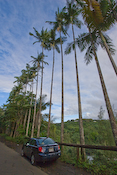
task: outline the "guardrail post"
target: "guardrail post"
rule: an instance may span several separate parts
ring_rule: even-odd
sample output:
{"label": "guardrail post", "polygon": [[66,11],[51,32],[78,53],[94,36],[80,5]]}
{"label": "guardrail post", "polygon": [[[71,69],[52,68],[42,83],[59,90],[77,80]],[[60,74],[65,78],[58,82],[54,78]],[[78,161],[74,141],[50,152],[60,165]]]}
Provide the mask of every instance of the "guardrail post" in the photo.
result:
{"label": "guardrail post", "polygon": [[78,164],[79,156],[79,147],[76,147],[77,151],[77,162]]}

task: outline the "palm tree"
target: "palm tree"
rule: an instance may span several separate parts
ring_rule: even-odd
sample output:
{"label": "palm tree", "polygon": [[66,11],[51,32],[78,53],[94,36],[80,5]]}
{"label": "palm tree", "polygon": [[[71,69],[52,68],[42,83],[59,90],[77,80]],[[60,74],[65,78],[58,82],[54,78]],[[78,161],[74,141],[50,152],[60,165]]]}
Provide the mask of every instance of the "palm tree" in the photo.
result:
{"label": "palm tree", "polygon": [[[81,51],[85,49],[87,46],[87,44],[90,44],[90,46],[89,46],[85,55],[89,55],[89,57],[86,57],[85,61],[87,65],[88,64],[89,64],[92,59],[92,55],[89,54],[91,54],[93,49],[92,46],[91,40],[90,33],[86,32],[88,33],[84,33],[79,35],[78,36],[76,39],[76,44],[78,44],[78,48],[79,47]],[[97,30],[93,30],[91,33],[95,48],[95,51],[97,51],[99,44],[102,48],[103,49],[105,47],[103,42],[100,36],[99,34],[98,36],[98,32]],[[103,36],[105,39],[108,46],[109,50],[111,54],[111,55],[115,54],[115,50],[113,44],[112,45],[112,40],[105,34],[103,34]],[[73,44],[74,43],[70,43],[68,48],[70,49]]]}
{"label": "palm tree", "polygon": [[33,43],[34,44],[38,42],[42,43],[41,44],[43,57],[42,60],[42,69],[41,82],[40,97],[40,104],[39,113],[38,128],[37,133],[37,137],[39,137],[40,133],[41,118],[41,105],[42,93],[43,79],[43,60],[44,58],[43,49],[49,49],[49,46],[48,41],[50,37],[50,33],[46,30],[48,29],[44,30],[43,27],[40,34],[33,26],[34,32],[35,30],[36,35],[35,35],[31,33],[29,33],[30,35],[35,37],[35,38],[38,40]]}
{"label": "palm tree", "polygon": [[82,10],[82,15],[84,20],[87,25],[88,23],[89,28],[95,30],[97,30],[98,36],[100,36],[100,37],[102,41],[104,46],[103,49],[106,49],[106,51],[108,55],[114,70],[117,76],[117,67],[115,63],[111,53],[108,46],[107,42],[104,36],[104,32],[108,30],[116,23],[117,19],[115,14],[117,11],[117,5],[115,1],[113,0],[110,2],[106,0],[101,0],[98,2],[95,0],[89,0],[84,2],[86,3],[86,4]]}
{"label": "palm tree", "polygon": [[31,81],[30,92],[32,87],[31,99],[30,104],[30,106],[28,118],[26,130],[26,136],[28,136],[29,125],[30,121],[31,113],[32,104],[33,96],[33,80],[35,77],[36,72],[36,68],[34,64],[34,67],[31,67]]}
{"label": "palm tree", "polygon": [[62,45],[63,41],[62,43],[62,38],[61,34],[62,32],[65,36],[67,33],[65,27],[64,29],[65,24],[64,15],[64,10],[63,8],[61,12],[60,12],[58,7],[58,11],[55,12],[55,17],[56,21],[55,22],[47,21],[45,22],[49,22],[48,23],[53,25],[53,28],[56,32],[56,29],[59,33],[60,37],[61,53],[61,57],[62,73],[62,91],[61,104],[62,102],[61,106],[62,104],[61,115],[61,143],[63,142],[64,138],[64,83],[63,68],[64,70],[63,63],[63,50]]}
{"label": "palm tree", "polygon": [[77,40],[78,45],[81,51],[82,51],[88,47],[87,51],[85,55],[85,58],[86,64],[89,64],[92,59],[92,56],[96,57],[95,58],[96,63],[100,79],[103,92],[104,96],[107,109],[110,121],[113,134],[115,141],[116,146],[117,144],[117,127],[113,112],[109,98],[108,94],[104,80],[101,70],[98,59],[96,52],[97,46],[99,44],[97,40],[96,36],[94,32],[94,30],[92,34],[90,27],[89,30],[89,34],[82,34]]}
{"label": "palm tree", "polygon": [[[94,1],[90,2],[94,4],[90,4],[93,6],[94,10],[93,10],[94,12],[89,12],[92,13],[98,14],[96,21],[100,18],[98,18],[99,15],[101,20],[102,18],[102,22],[100,19],[100,24],[99,22],[98,26],[96,22],[90,23],[90,21],[87,21],[88,16],[89,18],[89,13],[87,13],[85,14],[83,11],[84,15],[83,17],[85,21],[89,30],[91,41],[93,48],[93,52],[95,56],[95,59],[97,66],[99,74],[102,87],[104,95],[106,105],[110,121],[113,134],[115,141],[116,146],[117,144],[117,126],[115,121],[114,116],[110,102],[107,92],[106,87],[104,82],[103,77],[101,73],[101,68],[100,70],[99,64],[95,50],[92,34],[92,30],[96,29],[99,33],[104,45],[105,45],[106,50],[110,51],[109,50],[109,49],[102,34],[102,31],[106,31],[114,24],[116,20],[114,16],[113,15],[113,8],[115,5],[117,9],[117,6],[114,1],[111,1],[111,3],[107,1],[100,1],[99,3]],[[110,52],[107,53],[110,55],[109,57],[114,69],[116,74],[117,74],[117,68],[112,57],[110,57],[112,55],[108,53]],[[87,9],[90,11],[89,6],[88,7],[88,8],[85,7],[85,9]],[[96,11],[97,9],[98,6],[98,11]]]}
{"label": "palm tree", "polygon": [[[98,32],[96,26],[100,25],[102,23],[103,19],[102,13],[101,12],[100,7],[98,2],[94,0],[90,1],[86,1],[84,0],[85,3],[87,3],[87,7],[84,3],[83,6],[83,11],[82,9],[83,16],[85,23],[86,24],[89,31],[89,35],[85,34],[80,35],[78,39],[75,41],[77,42],[79,47],[81,50],[82,52],[85,48],[86,50],[87,45],[90,45],[87,50],[86,54],[85,55],[85,60],[87,64],[91,61],[92,57],[92,55],[94,55],[98,71],[104,96],[107,109],[108,112],[111,125],[113,134],[115,141],[116,146],[117,144],[117,128],[113,113],[109,98],[106,88],[106,86],[104,80],[99,63],[98,58],[96,53],[97,47],[100,43],[103,47],[104,43],[103,42],[97,39],[96,32]],[[113,47],[112,49],[110,42],[108,45],[112,53],[114,52]],[[72,48],[74,43],[70,43],[69,46],[69,50]],[[94,20],[93,12],[95,9],[95,16],[96,18]],[[98,18],[100,20],[97,20],[97,16]],[[107,38],[106,35],[105,38]],[[93,2],[92,4],[90,3]],[[91,9],[94,8],[93,10]],[[109,40],[109,37],[108,38]]]}
{"label": "palm tree", "polygon": [[48,126],[47,137],[49,137],[50,129],[50,125],[51,115],[51,111],[52,99],[52,95],[53,81],[54,69],[55,55],[55,48],[57,52],[60,53],[60,52],[59,48],[57,44],[61,43],[60,42],[60,38],[55,39],[56,35],[54,30],[51,30],[51,34],[49,42],[50,43],[50,47],[53,48],[53,59],[52,72],[51,85],[50,96],[50,100],[49,115]]}
{"label": "palm tree", "polygon": [[38,54],[37,58],[36,58],[32,56],[30,56],[34,59],[32,60],[33,64],[37,65],[37,73],[36,77],[37,75],[36,86],[36,90],[35,103],[34,108],[33,121],[32,125],[31,138],[33,138],[34,132],[35,119],[36,115],[36,106],[37,98],[36,100],[37,96],[38,82],[38,77],[39,71],[41,67],[40,66],[41,61],[42,63],[43,54],[41,53],[39,54]]}
{"label": "palm tree", "polygon": [[[77,89],[78,101],[79,117],[79,121],[80,137],[80,144],[85,145],[84,132],[83,125],[82,116],[81,101],[80,92],[79,77],[78,70],[77,57],[76,52],[75,41],[74,26],[74,25],[78,27],[79,28],[81,28],[81,21],[77,18],[80,13],[80,11],[76,5],[74,4],[74,0],[73,0],[70,2],[67,0],[67,4],[65,8],[66,10],[65,21],[66,19],[66,24],[68,27],[71,23],[72,27],[73,39],[74,49],[75,61],[76,73]],[[65,53],[68,54],[70,52],[69,47],[69,45],[67,49],[66,47]],[[82,154],[85,159],[85,149],[82,149]]]}
{"label": "palm tree", "polygon": [[[27,86],[30,81],[31,77],[30,65],[28,64],[26,64],[26,70],[22,70],[22,73],[25,72],[24,77],[25,75],[25,82],[26,86],[25,91],[27,94]],[[23,124],[23,128],[25,129],[27,117],[29,105],[26,105],[26,110]],[[27,101],[28,101],[28,100],[27,99]]]}

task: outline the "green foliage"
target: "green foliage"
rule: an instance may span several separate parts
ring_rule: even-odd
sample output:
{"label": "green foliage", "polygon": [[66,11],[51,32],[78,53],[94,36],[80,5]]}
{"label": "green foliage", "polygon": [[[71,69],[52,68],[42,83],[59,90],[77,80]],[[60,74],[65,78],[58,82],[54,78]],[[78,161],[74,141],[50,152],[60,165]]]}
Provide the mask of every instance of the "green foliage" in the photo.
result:
{"label": "green foliage", "polygon": [[[90,161],[87,159],[84,163],[81,159],[81,156],[77,163],[77,154],[76,149],[77,148],[73,147],[64,146],[64,151],[61,157],[61,161],[67,162],[87,170],[88,171],[98,175],[99,174],[103,174],[107,175],[112,174],[117,174],[117,167],[116,169],[117,164],[116,157],[117,157],[117,153],[112,151],[102,151],[98,150],[86,149],[86,155],[89,156],[93,157],[93,159],[94,160]],[[103,118],[103,112],[104,112],[102,108],[100,108],[100,111],[98,115],[100,119],[101,120],[83,119],[83,123],[85,135],[85,144],[88,145],[100,145],[111,146],[115,146],[115,145],[111,129],[109,120],[102,120]],[[80,144],[79,127],[79,120],[72,120],[64,123],[64,142],[67,143],[71,143]],[[55,140],[59,142],[60,140],[60,130],[61,124],[56,124],[56,138]],[[79,151],[79,156],[81,154]],[[80,149],[78,150],[81,151]],[[107,129],[108,127],[108,131]]]}

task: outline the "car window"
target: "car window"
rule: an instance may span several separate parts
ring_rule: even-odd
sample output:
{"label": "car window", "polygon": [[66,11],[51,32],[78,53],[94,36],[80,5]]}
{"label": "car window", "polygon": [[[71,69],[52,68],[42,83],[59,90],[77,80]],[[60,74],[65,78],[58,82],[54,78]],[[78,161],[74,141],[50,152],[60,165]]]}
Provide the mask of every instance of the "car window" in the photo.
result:
{"label": "car window", "polygon": [[29,142],[30,145],[32,145],[36,146],[36,140],[31,139]]}
{"label": "car window", "polygon": [[50,138],[46,138],[42,139],[39,139],[38,141],[40,145],[45,145],[52,144],[56,143]]}
{"label": "car window", "polygon": [[30,143],[32,143],[32,145],[36,146],[36,140],[34,140]]}

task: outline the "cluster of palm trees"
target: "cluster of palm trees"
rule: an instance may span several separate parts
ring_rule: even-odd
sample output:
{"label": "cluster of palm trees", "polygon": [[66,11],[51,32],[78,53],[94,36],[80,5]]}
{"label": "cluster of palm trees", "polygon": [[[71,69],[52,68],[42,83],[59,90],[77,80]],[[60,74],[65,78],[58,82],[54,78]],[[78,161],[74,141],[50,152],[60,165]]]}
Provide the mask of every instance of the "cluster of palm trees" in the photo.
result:
{"label": "cluster of palm trees", "polygon": [[[14,83],[18,83],[12,88],[12,91],[11,91],[6,105],[3,106],[4,115],[0,117],[4,118],[3,119],[3,124],[4,122],[5,126],[3,127],[3,131],[5,127],[6,126],[7,130],[7,134],[11,135],[10,136],[15,138],[15,137],[20,135],[19,133],[21,132],[27,136],[29,136],[33,137],[34,135],[34,127],[36,130],[38,126],[37,123],[39,119],[40,99],[37,99],[38,82],[39,74],[42,69],[42,67],[40,65],[44,57],[45,56],[41,53],[36,57],[31,56],[32,60],[32,64],[26,64],[26,69],[24,69],[20,72],[22,73],[21,76],[17,77],[15,77],[16,81],[15,79]],[[48,101],[47,104],[45,101],[46,95],[42,95],[41,98],[41,111],[45,110],[49,105]],[[34,83],[36,83],[36,94],[34,94],[34,88]],[[44,60],[43,63],[43,64],[47,64]]]}
{"label": "cluster of palm trees", "polygon": [[[8,101],[10,106],[16,103],[20,105],[17,112],[18,118],[17,122],[12,122],[13,126],[11,127],[15,128],[14,136],[20,123],[23,123],[23,127],[26,128],[26,136],[28,136],[29,130],[31,111],[33,105],[34,107],[34,111],[32,120],[31,131],[31,137],[35,136],[34,135],[34,128],[37,127],[37,137],[41,136],[40,135],[40,131],[42,116],[41,112],[43,105],[43,97],[42,93],[43,87],[43,72],[44,64],[49,64],[44,61],[45,56],[44,54],[44,50],[53,50],[53,61],[51,81],[50,94],[50,102],[45,105],[49,105],[48,128],[47,133],[47,137],[49,137],[50,133],[51,110],[52,102],[53,78],[54,74],[55,54],[55,50],[59,53],[61,53],[61,66],[62,72],[61,85],[62,89],[61,96],[61,142],[65,141],[64,140],[64,61],[63,57],[64,55],[63,48],[63,44],[66,40],[67,36],[69,37],[68,33],[68,29],[71,23],[73,38],[73,42],[67,44],[67,46],[65,50],[65,54],[69,54],[73,48],[74,53],[76,73],[77,90],[78,106],[79,117],[80,139],[80,144],[84,145],[85,143],[84,132],[82,118],[82,110],[80,93],[79,76],[76,46],[82,51],[86,50],[85,58],[86,64],[89,64],[94,57],[99,75],[100,80],[108,113],[115,142],[117,146],[117,126],[114,117],[113,111],[110,102],[108,94],[99,62],[97,54],[97,50],[99,45],[105,50],[106,50],[114,70],[117,76],[117,67],[112,56],[115,51],[113,47],[111,39],[104,33],[108,30],[116,23],[117,19],[117,3],[113,0],[81,0],[83,1],[75,0],[67,0],[66,5],[60,12],[59,7],[55,14],[55,21],[45,21],[54,27],[49,31],[43,28],[40,33],[33,27],[35,33],[28,33],[32,36],[37,40],[32,44],[39,43],[42,51],[36,58],[32,56],[32,61],[33,65],[32,67],[27,63],[26,70],[22,70],[22,74],[20,77],[16,77],[16,81],[19,85],[14,87],[10,94]],[[77,18],[81,14],[85,25],[87,26],[89,32],[81,34],[76,38],[75,33],[74,26],[81,28],[83,22]],[[39,76],[39,72],[41,79],[40,98],[38,104],[37,102],[38,82]],[[36,83],[36,95],[33,94],[33,88],[34,80]],[[28,83],[30,86],[30,91],[27,90]],[[85,157],[85,151],[83,148],[82,152]],[[57,39],[57,32],[59,33],[59,37]],[[17,93],[20,95],[17,100]],[[12,116],[12,121],[15,119]],[[60,50],[58,45],[60,44]]]}
{"label": "cluster of palm trees", "polygon": [[[107,31],[116,23],[117,19],[117,3],[113,0],[81,0],[83,1],[75,0],[70,0],[72,1],[66,0],[66,5],[60,12],[59,7],[55,14],[55,21],[45,21],[54,27],[49,31],[43,29],[40,34],[34,27],[35,34],[29,33],[30,35],[35,37],[36,41],[33,44],[40,42],[42,49],[42,55],[44,49],[52,50],[50,49],[53,48],[53,58],[52,77],[51,81],[50,102],[49,114],[48,129],[47,136],[49,136],[50,123],[51,113],[52,95],[53,79],[54,67],[55,49],[61,53],[61,59],[62,77],[61,84],[62,88],[61,97],[61,142],[65,141],[64,140],[64,107],[64,71],[63,48],[63,44],[66,39],[66,36],[68,36],[67,30],[71,23],[73,38],[73,42],[69,43],[65,50],[65,54],[69,54],[73,48],[74,51],[76,71],[77,90],[78,100],[79,121],[80,135],[80,142],[83,146],[85,144],[84,133],[82,119],[82,111],[80,94],[79,77],[77,58],[76,47],[77,45],[82,52],[87,49],[85,57],[86,64],[89,64],[94,56],[96,63],[98,72],[101,84],[107,109],[111,125],[113,134],[115,141],[116,146],[117,144],[117,126],[115,121],[114,116],[110,102],[103,76],[98,59],[97,53],[97,49],[99,45],[105,50],[106,50],[114,70],[117,76],[117,67],[112,56],[115,51],[113,47],[111,39],[104,33]],[[83,20],[88,29],[89,33],[84,33],[75,38],[74,26],[81,28],[83,22],[78,19],[78,15],[82,15]],[[43,80],[43,59],[42,61],[42,82]],[[58,32],[60,37],[56,39],[56,32]],[[42,90],[40,96],[40,103],[41,101]],[[60,51],[57,45],[60,44]],[[64,37],[61,37],[63,33]]]}

